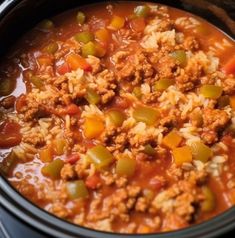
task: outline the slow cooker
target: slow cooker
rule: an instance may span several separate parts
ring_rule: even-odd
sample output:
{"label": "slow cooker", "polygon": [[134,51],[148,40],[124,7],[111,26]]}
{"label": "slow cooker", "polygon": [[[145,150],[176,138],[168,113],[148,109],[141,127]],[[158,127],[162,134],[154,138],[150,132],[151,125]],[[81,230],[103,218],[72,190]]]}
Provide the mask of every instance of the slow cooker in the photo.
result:
{"label": "slow cooker", "polygon": [[[150,238],[168,238],[172,237],[179,238],[188,238],[231,237],[235,234],[235,206],[214,218],[200,224],[192,226],[188,228],[176,231],[157,234],[139,235],[116,234],[112,233],[96,231],[86,228],[74,225],[68,222],[62,220],[40,209],[24,198],[11,186],[2,175],[0,181],[0,237],[11,238],[31,237],[36,238],[46,238],[50,237],[63,238],[116,238],[120,237],[127,238],[141,237]],[[62,0],[58,1],[52,0],[39,0],[35,1],[29,0],[4,0],[0,6],[0,55],[3,55],[16,39],[42,19],[79,6],[99,2],[97,1],[90,1]],[[179,8],[193,13],[200,16],[213,24],[230,36],[231,38],[235,37],[235,0],[215,0],[208,1],[200,0],[196,1],[190,0],[158,0],[154,2]]]}

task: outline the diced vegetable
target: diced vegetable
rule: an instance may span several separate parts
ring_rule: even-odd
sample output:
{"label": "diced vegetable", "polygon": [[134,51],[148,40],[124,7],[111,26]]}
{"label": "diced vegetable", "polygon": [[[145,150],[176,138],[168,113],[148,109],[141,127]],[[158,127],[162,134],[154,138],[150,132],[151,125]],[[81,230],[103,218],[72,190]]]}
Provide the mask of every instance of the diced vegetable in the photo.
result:
{"label": "diced vegetable", "polygon": [[47,19],[43,20],[43,21],[39,23],[39,28],[43,30],[52,30],[50,29],[54,28],[54,23],[50,20]]}
{"label": "diced vegetable", "polygon": [[219,86],[211,85],[202,85],[200,89],[200,93],[206,98],[214,99],[218,99],[222,94],[223,88]]}
{"label": "diced vegetable", "polygon": [[70,72],[70,68],[68,63],[66,62],[62,63],[62,64],[57,66],[56,68],[57,72],[61,75],[65,75],[63,74]]}
{"label": "diced vegetable", "polygon": [[132,30],[138,32],[142,32],[145,28],[146,24],[145,23],[145,19],[143,17],[140,17],[132,19],[130,21],[130,26]]}
{"label": "diced vegetable", "polygon": [[96,91],[92,89],[87,89],[85,99],[86,97],[86,99],[89,103],[90,104],[95,104],[95,105],[99,103],[101,99],[100,95],[96,93]]}
{"label": "diced vegetable", "polygon": [[16,84],[16,83],[15,79],[11,78],[10,78],[4,77],[6,78],[1,78],[0,81],[0,96],[6,96],[10,94],[14,91]]}
{"label": "diced vegetable", "polygon": [[205,162],[209,161],[208,160],[212,155],[212,150],[207,146],[203,143],[199,141],[197,142],[193,142],[190,147],[191,147],[192,154],[194,159],[197,160],[199,160],[205,163]]}
{"label": "diced vegetable", "polygon": [[70,199],[85,198],[89,196],[88,190],[87,189],[83,180],[75,180],[77,181],[67,182],[66,186],[68,194],[70,198]]}
{"label": "diced vegetable", "polygon": [[175,60],[181,67],[185,67],[187,63],[187,59],[186,54],[184,50],[177,50],[171,53],[171,57],[175,59]]}
{"label": "diced vegetable", "polygon": [[89,42],[85,44],[82,46],[82,56],[85,57],[89,56],[90,55],[95,56],[96,54],[96,47],[94,43],[93,42]]}
{"label": "diced vegetable", "polygon": [[96,42],[94,43],[95,45],[95,56],[100,57],[100,58],[104,56],[105,56],[106,52],[106,48],[100,44]]}
{"label": "diced vegetable", "polygon": [[176,165],[181,165],[186,162],[191,162],[192,160],[192,152],[189,146],[184,146],[182,147],[175,148],[172,150],[173,158],[174,156],[174,161]]}
{"label": "diced vegetable", "polygon": [[51,56],[47,55],[49,56],[44,55],[46,56],[39,56],[37,59],[37,63],[38,61],[39,66],[49,66],[53,64],[53,60],[52,60]]}
{"label": "diced vegetable", "polygon": [[81,114],[81,110],[80,109],[77,105],[72,103],[73,104],[69,104],[66,108],[65,107],[64,114],[73,115],[79,115]]}
{"label": "diced vegetable", "polygon": [[143,152],[148,155],[150,156],[154,156],[156,153],[155,149],[149,144],[147,144],[146,146],[145,144],[144,151]]}
{"label": "diced vegetable", "polygon": [[126,118],[125,114],[122,112],[118,110],[113,109],[109,111],[108,111],[107,115],[112,123],[116,126],[119,127],[121,126],[123,122]]}
{"label": "diced vegetable", "polygon": [[116,96],[113,101],[113,104],[111,104],[115,107],[122,108],[120,109],[125,109],[129,107],[130,107],[131,103],[128,99],[123,97],[117,96]]}
{"label": "diced vegetable", "polygon": [[103,169],[105,168],[112,163],[114,159],[112,155],[105,147],[101,145],[97,145],[87,151],[87,155],[91,161],[95,165],[97,169]]}
{"label": "diced vegetable", "polygon": [[174,84],[174,80],[166,78],[165,79],[161,79],[155,82],[154,87],[155,90],[158,91],[163,91],[165,90],[170,86]]}
{"label": "diced vegetable", "polygon": [[200,111],[194,111],[190,114],[190,118],[192,122],[195,126],[201,127],[203,123],[203,119],[202,115]]}
{"label": "diced vegetable", "polygon": [[18,159],[17,155],[13,152],[15,151],[11,151],[9,155],[3,159],[3,160],[0,164],[0,171],[6,176],[10,175],[10,174],[14,167],[17,163]]}
{"label": "diced vegetable", "polygon": [[152,228],[146,225],[140,224],[137,231],[139,234],[146,234],[150,233],[152,229],[150,229]]}
{"label": "diced vegetable", "polygon": [[141,88],[137,86],[135,87],[134,87],[133,91],[132,91],[136,98],[141,99],[142,95]]}
{"label": "diced vegetable", "polygon": [[142,5],[135,7],[134,12],[134,14],[138,17],[146,17],[148,16],[150,12],[150,8],[146,5]]}
{"label": "diced vegetable", "polygon": [[117,160],[116,169],[116,173],[121,176],[126,176],[130,177],[134,175],[135,170],[136,166],[136,162],[135,159],[132,158],[128,156],[124,156],[122,157]]}
{"label": "diced vegetable", "polygon": [[215,196],[211,189],[207,186],[203,186],[205,187],[202,187],[202,191],[205,197],[205,199],[202,203],[201,206],[201,210],[205,212],[209,212],[213,210],[214,210],[215,206]]}
{"label": "diced vegetable", "polygon": [[60,177],[60,172],[64,164],[64,162],[60,159],[55,159],[55,160],[46,165],[42,167],[41,171],[44,176],[47,176],[53,179],[59,179]]}
{"label": "diced vegetable", "polygon": [[85,71],[91,71],[92,69],[90,64],[83,58],[79,55],[74,53],[69,54],[66,58],[66,61],[71,69],[73,70],[77,70],[79,68],[84,70]]}
{"label": "diced vegetable", "polygon": [[178,145],[179,147],[179,145],[183,138],[175,131],[172,131],[169,133],[163,138],[162,143],[169,148],[172,149],[176,148]]}
{"label": "diced vegetable", "polygon": [[100,29],[95,32],[95,37],[98,41],[102,43],[106,43],[109,42],[110,38],[110,34],[108,30],[106,29]]}
{"label": "diced vegetable", "polygon": [[113,30],[117,30],[121,29],[124,25],[125,23],[125,19],[123,17],[117,16],[113,16],[113,17],[109,26],[109,28]]}
{"label": "diced vegetable", "polygon": [[84,24],[86,19],[86,17],[84,13],[80,11],[78,11],[76,18],[78,23],[80,24]]}
{"label": "diced vegetable", "polygon": [[37,76],[32,75],[30,78],[30,81],[35,87],[40,89],[41,88],[45,85],[44,84],[41,78]]}
{"label": "diced vegetable", "polygon": [[53,151],[54,151],[56,155],[61,155],[65,152],[64,151],[66,144],[67,144],[65,139],[61,138],[56,138],[58,139],[53,140],[52,144],[53,146]]}
{"label": "diced vegetable", "polygon": [[51,162],[53,160],[53,156],[51,147],[47,147],[42,149],[39,151],[39,157],[41,161],[45,163],[47,162]]}
{"label": "diced vegetable", "polygon": [[228,75],[229,74],[235,74],[235,56],[233,56],[223,67],[222,69],[224,72],[225,73]]}
{"label": "diced vegetable", "polygon": [[55,42],[54,42],[50,43],[50,44],[46,46],[44,50],[48,53],[51,54],[55,54],[56,52],[59,48],[58,44]]}
{"label": "diced vegetable", "polygon": [[85,44],[89,42],[94,40],[94,36],[93,33],[89,32],[82,32],[78,33],[74,36],[75,40],[81,43],[84,43]]}
{"label": "diced vegetable", "polygon": [[235,110],[235,96],[231,96],[230,99],[230,105],[233,110]]}
{"label": "diced vegetable", "polygon": [[66,161],[66,162],[71,164],[75,164],[80,158],[79,154],[72,154],[68,156],[67,157],[65,161]]}
{"label": "diced vegetable", "polygon": [[96,173],[94,175],[88,176],[85,182],[85,183],[88,188],[95,189],[101,184],[101,180],[100,176]]}
{"label": "diced vegetable", "polygon": [[148,125],[152,125],[159,119],[160,115],[159,111],[155,109],[149,107],[139,106],[135,108],[133,112],[133,116],[135,119],[137,121],[146,123]]}
{"label": "diced vegetable", "polygon": [[226,96],[221,96],[218,100],[218,108],[223,108],[229,105],[230,103],[230,99],[228,95],[224,95]]}
{"label": "diced vegetable", "polygon": [[102,133],[105,128],[104,126],[104,122],[98,118],[87,118],[85,119],[84,128],[84,134],[86,138],[91,139],[96,138]]}

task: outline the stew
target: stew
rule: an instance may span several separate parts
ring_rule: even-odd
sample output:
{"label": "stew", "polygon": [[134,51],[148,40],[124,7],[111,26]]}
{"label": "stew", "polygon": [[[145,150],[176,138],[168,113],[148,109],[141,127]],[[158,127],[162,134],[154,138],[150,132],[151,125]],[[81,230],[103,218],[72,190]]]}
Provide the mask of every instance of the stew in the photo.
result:
{"label": "stew", "polygon": [[105,3],[73,10],[43,21],[19,40],[1,61],[0,68],[0,164],[1,172],[20,193],[36,205],[61,218],[76,224],[98,230],[122,233],[149,233],[176,230],[201,222],[213,217],[235,205],[235,57],[235,42],[209,23],[189,13],[162,5],[147,3],[116,2],[111,4]]}

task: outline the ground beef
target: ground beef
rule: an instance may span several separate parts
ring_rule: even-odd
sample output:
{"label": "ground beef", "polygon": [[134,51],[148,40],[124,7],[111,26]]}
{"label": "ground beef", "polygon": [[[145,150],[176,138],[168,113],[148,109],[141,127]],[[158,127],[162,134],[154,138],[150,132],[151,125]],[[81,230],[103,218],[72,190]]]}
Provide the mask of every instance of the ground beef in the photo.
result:
{"label": "ground beef", "polygon": [[207,144],[210,145],[218,141],[218,137],[217,132],[213,131],[214,130],[209,130],[205,128],[202,133],[201,136],[202,140]]}
{"label": "ground beef", "polygon": [[[118,64],[115,66],[117,79],[118,81],[122,81],[125,80],[132,81],[132,84],[135,85],[139,83],[144,80],[144,79],[152,76],[154,72],[154,70],[151,64],[149,63],[145,53],[141,51],[138,51],[135,55],[131,55],[127,60],[124,66],[123,67]],[[120,55],[122,56],[125,54],[123,53]],[[123,61],[121,64],[123,65]]]}
{"label": "ground beef", "polygon": [[192,36],[189,36],[185,38],[183,44],[183,48],[186,50],[192,50],[190,51],[198,50],[199,48],[199,43],[196,38]]}
{"label": "ground beef", "polygon": [[26,121],[30,121],[34,120],[36,121],[39,117],[40,119],[40,114],[42,118],[43,117],[45,112],[45,109],[42,107],[37,105],[37,106],[26,109],[25,108],[24,119]]}
{"label": "ground beef", "polygon": [[149,204],[147,199],[144,197],[139,197],[136,202],[135,209],[137,211],[141,212],[145,212],[147,209]]}
{"label": "ground beef", "polygon": [[231,95],[235,93],[235,78],[233,77],[229,77],[227,78],[223,80],[225,81],[222,81],[223,89],[226,94],[230,94]]}
{"label": "ground beef", "polygon": [[51,211],[52,212],[57,216],[61,218],[66,218],[69,214],[69,213],[67,209],[64,205],[65,204],[58,202],[56,202],[52,204]]}
{"label": "ground beef", "polygon": [[152,103],[157,102],[158,98],[161,94],[162,93],[157,91],[153,91],[147,94],[142,95],[142,101],[147,104],[150,103]]}
{"label": "ground beef", "polygon": [[203,110],[203,125],[205,128],[217,131],[220,129],[224,128],[226,126],[230,119],[229,115],[224,111],[223,110],[215,109],[214,109],[207,108]]}
{"label": "ground beef", "polygon": [[96,83],[96,88],[97,92],[101,97],[101,103],[104,104],[105,104],[111,100],[115,95],[115,90],[117,86],[116,84],[116,80],[115,76],[113,72],[106,69],[106,70],[103,71],[97,74],[96,78],[94,80],[95,85]]}
{"label": "ground beef", "polygon": [[150,56],[151,60],[151,61],[154,65],[154,67],[156,70],[159,76],[159,78],[172,78],[173,76],[173,74],[177,67],[175,62],[173,58],[168,55],[166,55],[162,52],[158,53],[160,54],[153,54],[153,56]]}
{"label": "ground beef", "polygon": [[41,147],[41,146],[45,145],[46,141],[45,143],[45,139],[43,135],[39,133],[35,133],[33,132],[29,134],[26,135],[28,136],[23,136],[22,141],[29,144],[33,145],[37,147]]}
{"label": "ground beef", "polygon": [[230,119],[229,115],[224,111],[223,110],[207,108],[203,110],[203,116],[202,114],[203,122],[203,130],[201,134],[201,137],[204,142],[209,145],[214,143],[218,141],[218,132],[226,126]]}
{"label": "ground beef", "polygon": [[175,230],[183,228],[187,226],[188,224],[182,217],[174,213],[171,214],[169,213],[165,216],[164,221],[162,225],[162,229],[167,230]]}
{"label": "ground beef", "polygon": [[71,164],[67,163],[68,164],[65,164],[61,170],[60,174],[62,179],[65,180],[70,180],[76,177],[76,174],[74,168]]}
{"label": "ground beef", "polygon": [[158,194],[154,199],[152,203],[152,206],[161,211],[167,214],[172,214],[172,213],[176,214],[180,217],[186,222],[189,222],[192,218],[193,215],[195,211],[195,209],[194,205],[199,203],[199,199],[197,195],[197,193],[196,184],[186,181],[181,180],[177,183],[173,185],[169,188]]}
{"label": "ground beef", "polygon": [[128,143],[127,138],[127,136],[125,132],[123,132],[117,128],[109,128],[104,132],[101,137],[101,141],[106,145],[108,149],[112,152],[116,151],[121,152],[124,150]]}
{"label": "ground beef", "polygon": [[160,123],[162,126],[170,128],[177,125],[177,119],[175,115],[170,115],[166,116],[162,118],[161,117]]}
{"label": "ground beef", "polygon": [[188,61],[188,62],[185,68],[180,69],[179,74],[176,78],[176,84],[179,89],[180,90],[184,92],[192,89],[199,83],[199,79],[202,73],[202,67],[201,65],[196,63],[193,61]]}
{"label": "ground beef", "polygon": [[[78,178],[84,178],[88,176],[89,174],[90,176],[89,171],[89,165],[86,164],[81,161],[78,161],[75,165],[75,171]],[[93,172],[95,172],[94,170]]]}
{"label": "ground beef", "polygon": [[114,63],[116,70],[119,70],[124,67],[124,66],[126,62],[126,60],[125,60],[129,55],[130,53],[127,51],[118,51],[117,53],[112,56],[112,62]]}

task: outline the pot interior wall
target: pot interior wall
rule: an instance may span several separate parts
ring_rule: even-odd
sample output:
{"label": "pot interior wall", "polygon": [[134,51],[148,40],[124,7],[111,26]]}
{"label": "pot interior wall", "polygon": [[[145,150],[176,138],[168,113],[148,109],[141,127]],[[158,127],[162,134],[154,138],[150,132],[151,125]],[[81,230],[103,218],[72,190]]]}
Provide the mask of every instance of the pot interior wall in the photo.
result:
{"label": "pot interior wall", "polygon": [[[89,0],[85,1],[69,0],[61,0],[57,1],[41,0],[34,1],[30,0],[12,0],[10,1],[5,1],[0,7],[0,56],[4,54],[7,50],[16,40],[21,35],[26,31],[32,27],[38,22],[43,19],[59,13],[69,9],[79,7],[77,6],[87,4],[101,2],[103,1],[95,1]],[[232,36],[234,36],[231,30],[221,21],[211,13],[208,9],[203,9],[208,0],[201,0],[198,2],[204,1],[205,3],[200,6],[192,0],[159,0],[155,1],[151,1],[164,4],[189,11],[206,19],[214,24],[224,31]],[[213,4],[217,4],[228,11],[228,16],[235,19],[235,2],[232,0],[220,1],[222,0],[217,0],[213,1]],[[3,10],[6,5],[9,5],[6,10]],[[116,2],[114,1],[106,1],[107,5],[110,2]],[[14,5],[18,5],[15,8]]]}

